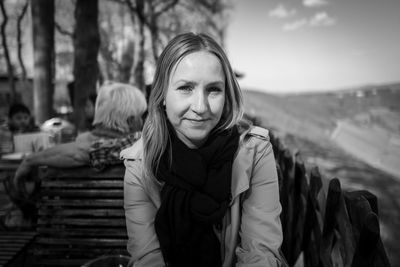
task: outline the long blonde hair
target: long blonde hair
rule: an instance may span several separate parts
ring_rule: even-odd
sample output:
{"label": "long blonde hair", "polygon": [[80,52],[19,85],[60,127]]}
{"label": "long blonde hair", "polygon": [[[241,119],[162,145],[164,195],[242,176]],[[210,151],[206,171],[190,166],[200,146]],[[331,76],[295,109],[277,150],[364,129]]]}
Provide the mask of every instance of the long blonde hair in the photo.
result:
{"label": "long blonde hair", "polygon": [[225,75],[225,84],[226,88],[225,93],[225,102],[223,114],[216,130],[219,131],[231,128],[239,122],[243,114],[243,104],[241,91],[228,59],[224,51],[213,38],[205,34],[184,33],[177,36],[170,41],[159,57],[156,68],[155,75],[149,100],[148,116],[143,128],[143,143],[144,147],[143,151],[144,169],[145,175],[155,180],[155,174],[161,157],[168,147],[170,138],[167,125],[167,117],[163,103],[167,92],[171,73],[182,59],[189,54],[200,51],[206,51],[215,55],[219,60]]}

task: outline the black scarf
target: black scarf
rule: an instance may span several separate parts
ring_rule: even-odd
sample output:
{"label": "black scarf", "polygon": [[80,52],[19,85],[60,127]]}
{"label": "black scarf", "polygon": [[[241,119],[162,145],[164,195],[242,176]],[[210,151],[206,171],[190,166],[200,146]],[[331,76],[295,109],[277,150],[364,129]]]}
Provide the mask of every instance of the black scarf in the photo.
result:
{"label": "black scarf", "polygon": [[171,130],[172,164],[170,162],[168,149],[162,156],[157,173],[157,179],[165,183],[161,191],[161,205],[155,217],[155,228],[160,244],[164,259],[168,266],[175,267],[185,266],[208,267],[221,266],[220,243],[213,230],[213,225],[220,223],[229,205],[231,194],[231,187],[232,165],[239,141],[239,135],[237,127],[218,133],[212,134],[203,146],[197,149],[189,149]]}

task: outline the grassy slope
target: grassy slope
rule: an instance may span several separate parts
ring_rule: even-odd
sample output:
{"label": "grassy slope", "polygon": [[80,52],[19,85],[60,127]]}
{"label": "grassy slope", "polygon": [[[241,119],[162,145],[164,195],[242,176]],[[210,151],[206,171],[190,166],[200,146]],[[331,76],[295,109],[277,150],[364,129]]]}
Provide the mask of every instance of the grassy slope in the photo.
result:
{"label": "grassy slope", "polygon": [[315,165],[319,166],[321,172],[328,178],[338,177],[346,190],[353,190],[366,189],[378,196],[381,225],[381,235],[391,262],[393,266],[400,266],[400,255],[395,252],[400,250],[400,244],[396,241],[400,240],[400,234],[397,230],[400,226],[400,180],[355,158],[338,147],[328,139],[331,133],[335,128],[336,121],[344,119],[357,123],[365,123],[366,117],[368,122],[383,128],[389,131],[400,132],[400,108],[397,103],[400,103],[400,90],[395,90],[384,88],[375,95],[370,94],[368,98],[358,98],[354,92],[343,93],[343,95],[330,93],[320,94],[294,95],[271,95],[253,91],[244,91],[245,104],[246,112],[259,118],[263,125],[275,131],[292,150],[299,150],[308,167]]}

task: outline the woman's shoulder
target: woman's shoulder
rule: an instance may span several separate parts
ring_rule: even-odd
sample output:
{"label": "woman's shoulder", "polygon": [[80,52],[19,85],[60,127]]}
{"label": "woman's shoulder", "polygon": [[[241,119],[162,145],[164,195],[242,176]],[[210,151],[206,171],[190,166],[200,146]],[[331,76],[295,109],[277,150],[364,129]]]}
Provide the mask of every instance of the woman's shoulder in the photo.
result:
{"label": "woman's shoulder", "polygon": [[258,147],[263,145],[264,146],[270,145],[270,143],[269,130],[265,128],[257,126],[249,126],[249,128],[241,132],[241,147],[251,148]]}
{"label": "woman's shoulder", "polygon": [[124,164],[126,168],[126,171],[124,179],[126,183],[130,184],[134,184],[143,186],[145,185],[144,180],[144,175],[141,157],[142,152],[137,143],[142,140],[138,140],[138,142],[137,142],[130,147],[125,149],[120,152],[120,160],[124,160]]}
{"label": "woman's shoulder", "polygon": [[265,128],[258,126],[250,126],[248,130],[244,132],[245,136],[248,137],[254,137],[263,140],[269,140],[269,130]]}
{"label": "woman's shoulder", "polygon": [[270,141],[269,132],[270,131],[265,128],[257,126],[250,126],[247,130],[241,133],[240,143],[239,144],[238,155],[247,155],[246,158],[253,158],[254,161],[258,161],[258,159],[264,155],[268,155],[271,150],[272,152],[272,145]]}
{"label": "woman's shoulder", "polygon": [[120,152],[120,158],[123,160],[142,160],[143,154],[143,140],[144,139],[140,138],[131,146],[125,149]]}

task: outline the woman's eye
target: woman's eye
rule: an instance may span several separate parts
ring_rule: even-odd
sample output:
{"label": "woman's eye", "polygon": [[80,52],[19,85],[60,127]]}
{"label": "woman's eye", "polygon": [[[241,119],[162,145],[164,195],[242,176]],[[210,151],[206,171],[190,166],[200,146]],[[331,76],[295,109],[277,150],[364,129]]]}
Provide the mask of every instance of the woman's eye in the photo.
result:
{"label": "woman's eye", "polygon": [[181,86],[177,88],[178,90],[183,91],[191,91],[192,89],[192,87],[190,86]]}
{"label": "woman's eye", "polygon": [[217,93],[218,92],[222,92],[222,89],[218,87],[212,87],[208,89],[209,92],[213,92]]}

